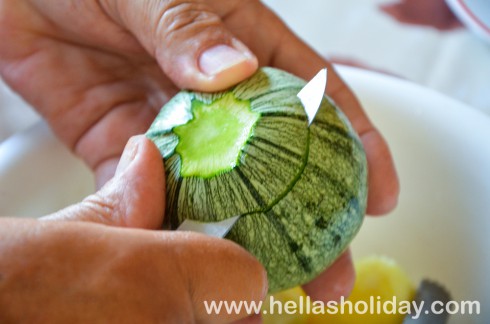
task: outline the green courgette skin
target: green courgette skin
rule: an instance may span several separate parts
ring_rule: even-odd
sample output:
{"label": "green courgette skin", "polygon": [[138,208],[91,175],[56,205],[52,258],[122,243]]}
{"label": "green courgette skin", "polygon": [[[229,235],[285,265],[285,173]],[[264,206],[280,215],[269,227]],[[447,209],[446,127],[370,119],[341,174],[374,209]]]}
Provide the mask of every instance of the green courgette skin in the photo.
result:
{"label": "green courgette skin", "polygon": [[328,267],[346,248],[360,228],[365,213],[367,193],[367,162],[361,142],[345,116],[328,98],[324,98],[315,120],[309,128],[303,106],[296,96],[306,82],[284,71],[271,68],[262,68],[255,75],[229,90],[240,100],[250,100],[251,109],[261,115],[250,138],[242,151],[239,165],[232,170],[209,178],[190,177],[184,178],[180,176],[180,156],[174,151],[179,139],[172,131],[174,127],[187,123],[192,117],[191,102],[195,100],[210,103],[223,96],[224,92],[211,94],[183,91],[166,104],[146,134],[159,148],[165,161],[167,180],[167,204],[164,228],[174,229],[186,218],[203,221],[219,221],[235,215],[243,215],[226,237],[241,245],[259,259],[268,271],[269,291],[274,292],[308,282]]}

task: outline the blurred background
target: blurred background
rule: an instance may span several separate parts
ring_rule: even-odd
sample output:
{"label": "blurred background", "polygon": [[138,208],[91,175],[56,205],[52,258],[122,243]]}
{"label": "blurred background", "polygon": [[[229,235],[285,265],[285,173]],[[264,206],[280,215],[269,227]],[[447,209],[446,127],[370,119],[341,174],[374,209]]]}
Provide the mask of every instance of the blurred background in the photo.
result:
{"label": "blurred background", "polygon": [[[320,53],[334,62],[355,66],[386,73],[410,80],[441,92],[490,114],[490,43],[463,25],[447,4],[455,1],[435,0],[304,0],[266,0],[265,2],[284,19],[293,30]],[[474,14],[484,13],[486,18],[490,18],[490,1],[458,1],[470,5],[475,2],[487,8],[475,8]]]}
{"label": "blurred background", "polygon": [[[487,113],[490,115],[490,44],[466,27],[455,15],[445,0],[341,0],[265,0],[264,2],[280,15],[294,31],[320,53],[334,62],[341,64],[351,65],[400,77],[434,89]],[[16,132],[23,130],[36,122],[40,117],[0,82],[0,142]],[[455,1],[447,0],[448,3],[452,2],[487,5],[487,13],[482,19],[490,17],[489,2],[476,0]],[[476,8],[474,13],[484,12],[484,9]]]}

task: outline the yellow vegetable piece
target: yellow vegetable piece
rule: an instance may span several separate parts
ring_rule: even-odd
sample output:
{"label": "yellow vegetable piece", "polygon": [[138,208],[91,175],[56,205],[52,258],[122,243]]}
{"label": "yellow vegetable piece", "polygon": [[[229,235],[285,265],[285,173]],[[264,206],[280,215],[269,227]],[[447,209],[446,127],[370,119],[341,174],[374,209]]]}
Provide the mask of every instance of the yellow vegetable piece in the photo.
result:
{"label": "yellow vegetable piece", "polygon": [[[392,310],[402,301],[412,302],[415,292],[415,288],[407,275],[393,259],[382,256],[370,256],[355,262],[357,276],[355,285],[351,294],[347,301],[353,304],[352,308],[355,310],[355,303],[361,301],[374,305],[375,310],[378,304],[382,314],[345,314],[349,310],[349,306],[344,306],[344,315],[340,313],[340,306],[335,307],[328,305],[322,312],[318,312],[318,308],[305,294],[299,286],[267,297],[262,307],[264,324],[350,324],[354,323],[371,324],[401,324],[405,314],[392,314]],[[383,312],[383,302],[390,302],[384,305],[388,313]],[[365,307],[362,305],[358,308],[363,312]],[[393,304],[395,297],[397,305]],[[280,308],[283,314],[278,314]],[[288,315],[285,310],[290,310]],[[271,306],[271,302],[276,304]]]}
{"label": "yellow vegetable piece", "polygon": [[[265,300],[262,308],[263,324],[307,324],[308,316],[302,311],[299,308],[304,302],[306,295],[300,287],[296,287],[272,295],[272,300],[270,295]],[[282,314],[278,314],[279,310],[279,302],[282,304]],[[289,308],[289,314],[285,313],[285,308]],[[278,302],[274,305],[271,305],[271,300],[273,303]]]}
{"label": "yellow vegetable piece", "polygon": [[[314,315],[309,316],[308,324],[327,324],[331,323],[344,324],[358,323],[369,324],[401,324],[405,314],[392,314],[394,308],[396,310],[401,301],[412,301],[415,294],[415,288],[407,275],[394,260],[387,257],[373,256],[359,260],[355,265],[357,275],[356,282],[351,295],[348,299],[355,306],[355,302],[364,301],[369,305],[372,304],[376,307],[372,311],[377,312],[378,305],[380,305],[381,314],[340,314],[340,306],[335,309],[328,309],[330,313]],[[357,308],[364,313],[363,303]],[[343,311],[348,313],[349,307],[345,306]],[[396,304],[393,303],[396,296]],[[383,310],[383,304],[385,308],[386,313]],[[330,314],[337,311],[337,314]]]}

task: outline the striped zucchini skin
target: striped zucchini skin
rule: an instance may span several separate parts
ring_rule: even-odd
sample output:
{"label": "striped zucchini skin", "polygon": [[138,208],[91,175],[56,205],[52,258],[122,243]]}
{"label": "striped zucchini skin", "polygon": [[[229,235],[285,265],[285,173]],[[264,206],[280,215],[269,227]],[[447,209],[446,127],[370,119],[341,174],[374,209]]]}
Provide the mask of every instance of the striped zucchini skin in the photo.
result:
{"label": "striped zucchini skin", "polygon": [[192,177],[184,178],[180,176],[181,158],[175,151],[179,138],[171,131],[174,127],[185,124],[192,119],[191,103],[195,99],[209,104],[223,96],[225,92],[211,94],[192,92],[181,92],[164,106],[146,135],[158,145],[165,161],[167,180],[167,204],[165,229],[175,229],[186,218],[203,221],[219,221],[235,215],[243,215],[226,237],[241,245],[258,258],[267,269],[270,293],[309,282],[331,264],[346,248],[360,228],[366,207],[367,189],[367,166],[365,154],[360,140],[343,114],[328,98],[324,97],[314,122],[308,127],[306,114],[297,94],[305,84],[303,80],[283,71],[271,68],[262,68],[252,77],[229,90],[240,100],[250,100],[251,110],[261,114],[251,136],[242,150],[239,164],[230,171],[208,178]]}

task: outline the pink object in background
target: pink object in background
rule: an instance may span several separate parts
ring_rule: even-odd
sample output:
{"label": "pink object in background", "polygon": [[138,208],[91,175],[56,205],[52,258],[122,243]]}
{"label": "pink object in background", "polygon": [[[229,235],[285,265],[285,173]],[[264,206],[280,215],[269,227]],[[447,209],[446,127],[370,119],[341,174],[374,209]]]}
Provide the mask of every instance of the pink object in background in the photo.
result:
{"label": "pink object in background", "polygon": [[384,4],[380,6],[381,10],[388,14],[398,21],[407,24],[431,27],[443,31],[463,27],[448,7],[444,0],[402,0],[392,3]]}

